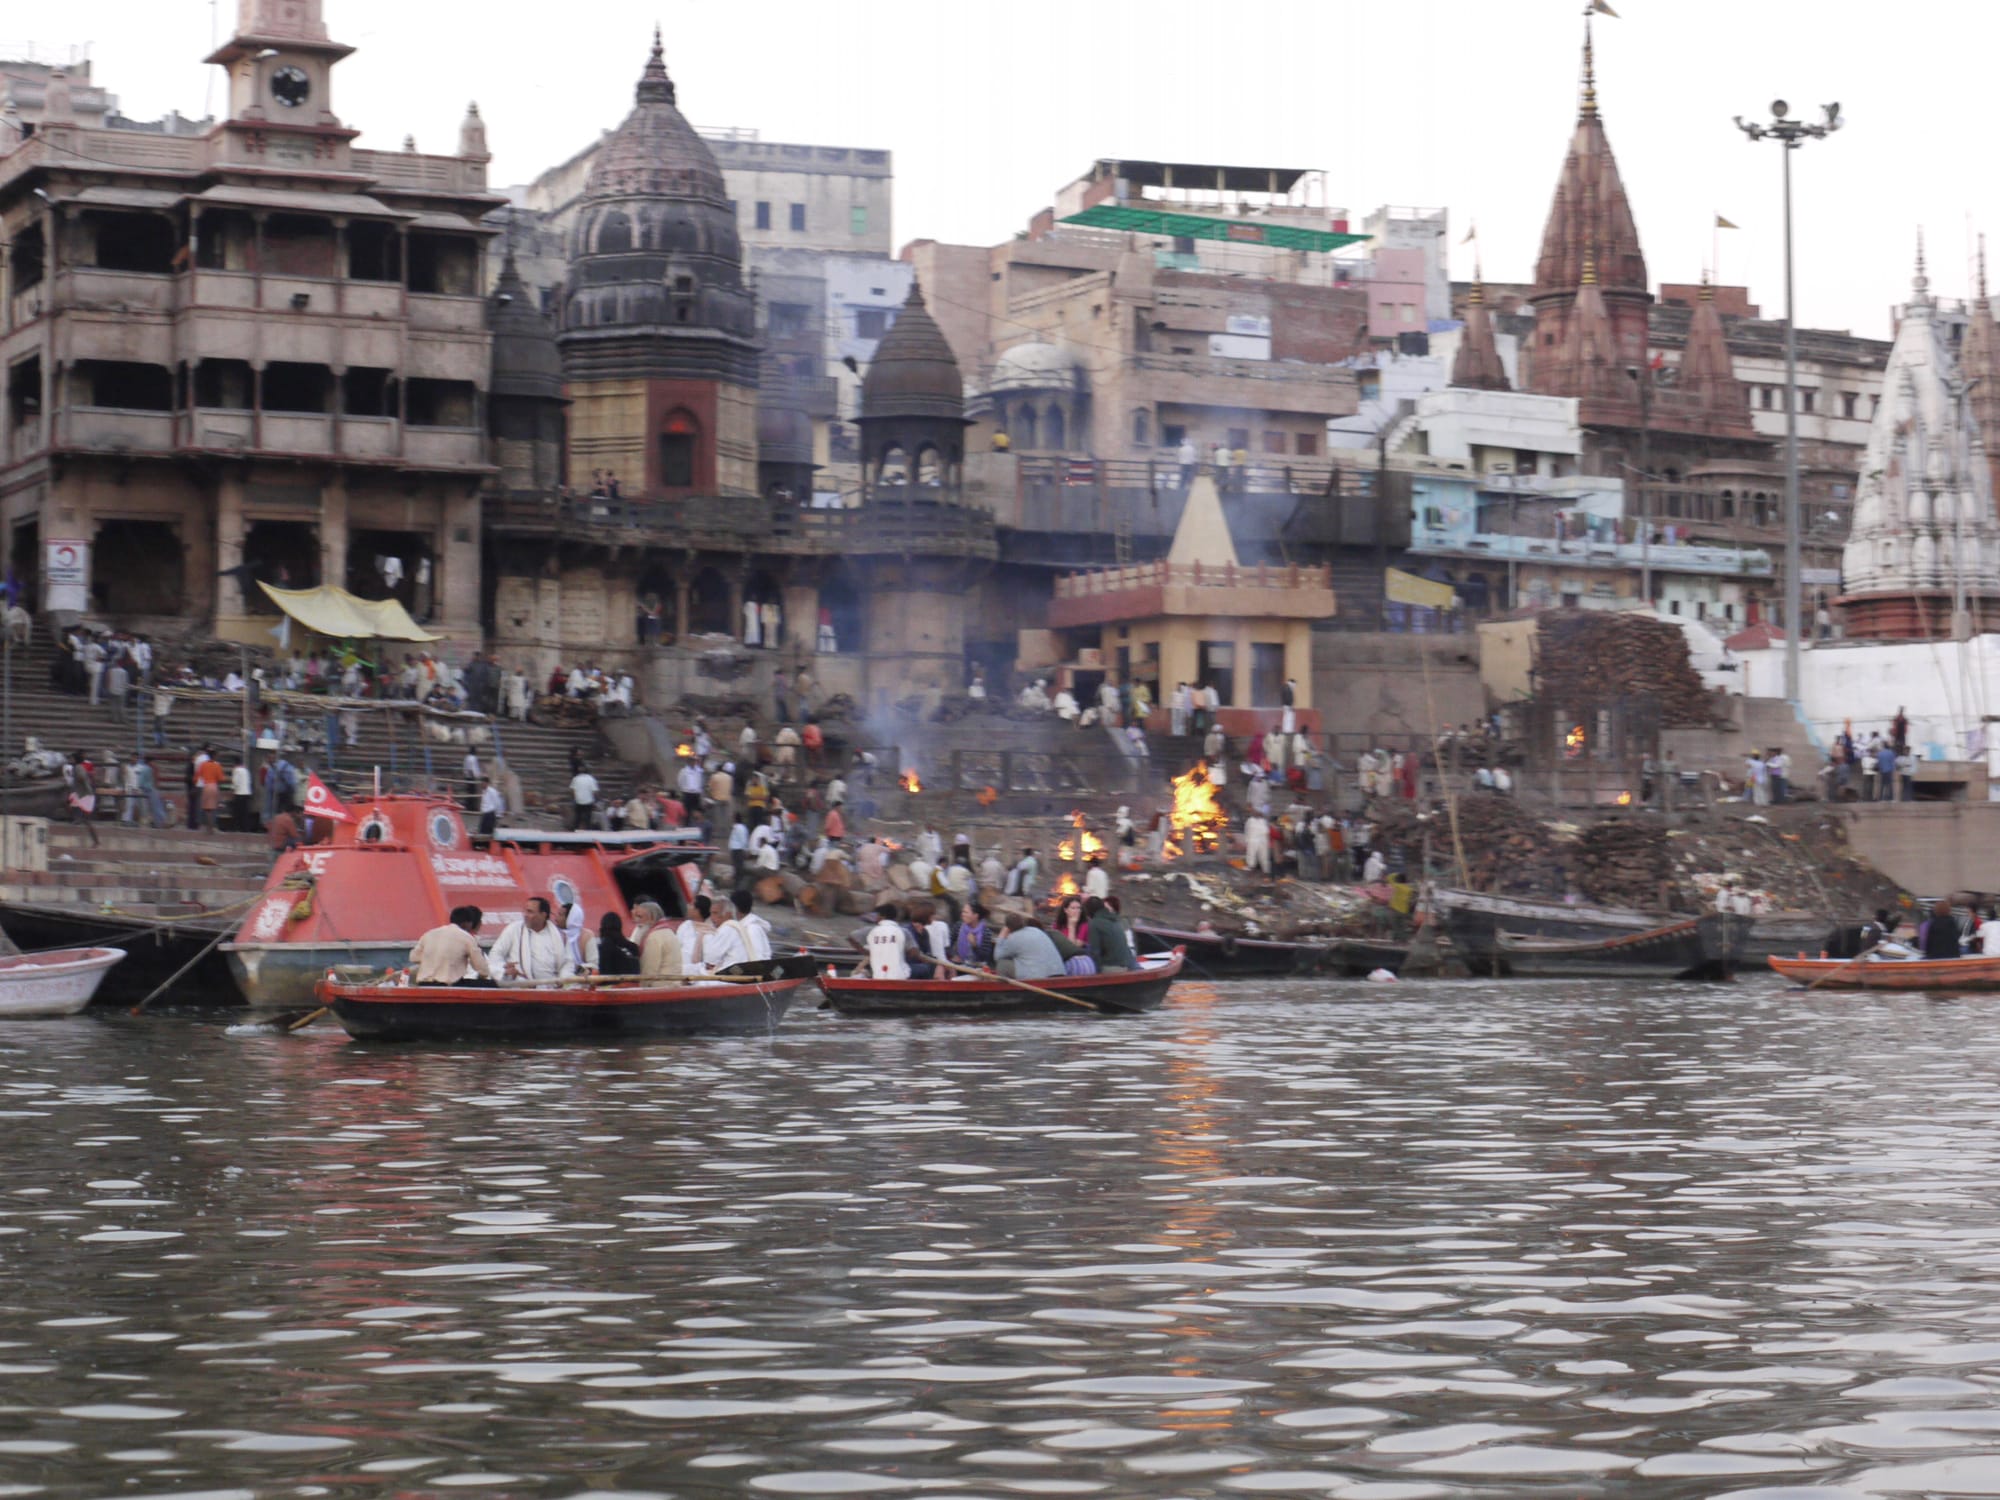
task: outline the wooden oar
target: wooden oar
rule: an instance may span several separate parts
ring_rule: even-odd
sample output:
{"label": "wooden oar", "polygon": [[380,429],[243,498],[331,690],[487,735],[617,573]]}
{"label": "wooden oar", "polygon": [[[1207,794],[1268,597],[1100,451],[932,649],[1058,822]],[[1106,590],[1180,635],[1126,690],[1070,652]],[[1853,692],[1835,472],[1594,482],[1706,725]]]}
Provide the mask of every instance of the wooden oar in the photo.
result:
{"label": "wooden oar", "polygon": [[1879,939],[1838,967],[1831,969],[1804,987],[1808,991],[1818,988],[1822,984],[1845,972],[1846,967],[1859,962],[1880,947],[1886,939]]}
{"label": "wooden oar", "polygon": [[218,946],[232,935],[234,929],[224,928],[190,960],[131,1009],[129,1013],[134,1016],[141,1014],[157,999],[194,968]]}
{"label": "wooden oar", "polygon": [[996,979],[1017,989],[1087,1009],[1095,1013],[1102,1013],[1099,1007],[1086,1000],[1058,992],[990,970],[969,968],[944,960],[932,960],[937,967],[981,979]]}

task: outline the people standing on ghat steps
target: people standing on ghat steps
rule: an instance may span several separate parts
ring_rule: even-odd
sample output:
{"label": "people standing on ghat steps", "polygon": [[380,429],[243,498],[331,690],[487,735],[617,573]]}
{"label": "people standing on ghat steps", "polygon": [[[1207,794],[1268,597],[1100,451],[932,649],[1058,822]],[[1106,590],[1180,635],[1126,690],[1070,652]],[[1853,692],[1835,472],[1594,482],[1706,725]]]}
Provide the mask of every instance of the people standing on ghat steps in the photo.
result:
{"label": "people standing on ghat steps", "polygon": [[96,768],[83,750],[79,749],[63,769],[70,822],[81,824],[95,848],[100,842],[93,823],[97,800]]}
{"label": "people standing on ghat steps", "polygon": [[499,817],[505,810],[505,798],[501,791],[490,779],[482,780],[479,796],[479,815],[478,832],[483,837],[490,838],[496,833]]}
{"label": "people standing on ghat steps", "polygon": [[596,813],[599,783],[580,759],[576,758],[572,761],[576,769],[570,780],[570,790],[573,818],[571,831],[583,831],[591,825]]}

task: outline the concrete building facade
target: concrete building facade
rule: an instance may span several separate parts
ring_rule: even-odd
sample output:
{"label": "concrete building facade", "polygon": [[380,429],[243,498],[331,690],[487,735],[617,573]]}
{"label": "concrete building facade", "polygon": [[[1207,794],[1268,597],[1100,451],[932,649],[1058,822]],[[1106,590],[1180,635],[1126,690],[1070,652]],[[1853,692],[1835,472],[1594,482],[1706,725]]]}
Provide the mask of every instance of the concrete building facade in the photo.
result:
{"label": "concrete building facade", "polygon": [[83,579],[41,605],[134,620],[199,620],[222,634],[261,638],[275,611],[253,582],[339,583],[373,598],[394,595],[441,634],[469,642],[479,635],[480,488],[490,471],[485,431],[490,349],[482,299],[487,149],[475,109],[452,156],[362,151],[334,108],[337,66],[351,50],[330,38],[318,0],[242,0],[234,36],[210,58],[230,73],[227,118],[203,134],[124,128],[109,111],[81,118],[64,69],[47,73],[33,131],[0,130],[0,383],[0,550],[34,591],[51,545],[84,562]]}

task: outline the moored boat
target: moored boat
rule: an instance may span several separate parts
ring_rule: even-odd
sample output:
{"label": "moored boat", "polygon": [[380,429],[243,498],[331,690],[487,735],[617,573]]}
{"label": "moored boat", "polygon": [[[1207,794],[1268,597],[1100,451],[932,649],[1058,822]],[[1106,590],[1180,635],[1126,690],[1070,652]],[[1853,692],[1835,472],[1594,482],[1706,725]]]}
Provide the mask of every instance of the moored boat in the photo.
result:
{"label": "moored boat", "polygon": [[1142,955],[1184,952],[1188,969],[1201,978],[1220,980],[1295,977],[1319,972],[1336,957],[1336,946],[1330,942],[1297,942],[1247,936],[1204,929],[1190,931],[1134,922],[1131,933],[1135,950]]}
{"label": "moored boat", "polygon": [[1584,940],[1566,939],[1517,934],[1503,930],[1496,934],[1497,953],[1507,973],[1515,977],[1534,978],[1690,978],[1723,977],[1726,969],[1709,958],[1712,942],[1703,934],[1703,923],[1722,920],[1718,917],[1688,919],[1641,932]]}
{"label": "moored boat", "polygon": [[[1433,908],[1462,960],[1476,973],[1503,973],[1507,962],[1499,943],[1499,934],[1586,943],[1647,933],[1689,919],[1668,913],[1511,897],[1456,889],[1439,889],[1432,894]],[[1700,918],[1705,963],[1724,971],[1738,964],[1752,918],[1711,913]]]}
{"label": "moored boat", "polygon": [[106,946],[11,955],[0,959],[0,1019],[45,1018],[77,1014],[89,1005],[106,973],[127,957],[123,950]]}
{"label": "moored boat", "polygon": [[1861,990],[1927,992],[2000,992],[2000,958],[1922,959],[1872,956],[1848,960],[1769,957],[1770,968],[1798,985],[1825,990]]}
{"label": "moored boat", "polygon": [[487,1038],[510,1040],[589,1040],[758,1033],[776,1028],[805,979],[736,983],[712,979],[666,985],[604,980],[506,986],[431,986],[379,980],[349,982],[330,974],[317,986],[318,997],[352,1038],[373,1041],[412,1041]]}
{"label": "moored boat", "polygon": [[922,980],[881,980],[869,976],[843,977],[830,968],[816,977],[829,1008],[850,1016],[1011,1015],[1063,1013],[1136,1014],[1158,1009],[1182,969],[1185,957],[1178,949],[1170,955],[1143,955],[1137,970],[1031,981],[1035,990],[996,975]]}

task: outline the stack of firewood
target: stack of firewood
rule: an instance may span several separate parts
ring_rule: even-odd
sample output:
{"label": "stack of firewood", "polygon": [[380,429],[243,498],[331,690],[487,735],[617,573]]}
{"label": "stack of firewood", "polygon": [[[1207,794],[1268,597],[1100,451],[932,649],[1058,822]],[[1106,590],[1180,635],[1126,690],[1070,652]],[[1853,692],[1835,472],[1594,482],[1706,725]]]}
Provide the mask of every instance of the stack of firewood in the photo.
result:
{"label": "stack of firewood", "polygon": [[1661,904],[1674,876],[1665,828],[1649,823],[1618,820],[1598,823],[1584,830],[1575,844],[1573,862],[1577,884],[1586,898],[1598,904],[1626,907],[1653,907]]}
{"label": "stack of firewood", "polygon": [[1708,725],[1714,719],[1712,698],[1692,666],[1682,630],[1643,613],[1573,610],[1545,612],[1538,624],[1537,665],[1539,695],[1576,712],[1628,697],[1652,697],[1658,700],[1662,727],[1696,727]]}

